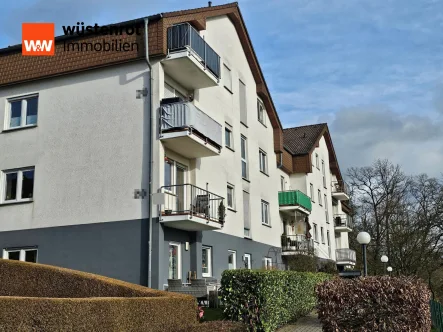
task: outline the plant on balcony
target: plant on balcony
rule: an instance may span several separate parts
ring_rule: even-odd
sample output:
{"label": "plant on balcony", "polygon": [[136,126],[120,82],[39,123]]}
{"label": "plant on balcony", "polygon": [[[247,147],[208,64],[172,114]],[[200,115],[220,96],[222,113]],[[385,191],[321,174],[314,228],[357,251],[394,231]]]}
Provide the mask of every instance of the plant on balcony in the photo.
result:
{"label": "plant on balcony", "polygon": [[219,222],[223,224],[224,223],[226,214],[225,213],[226,209],[224,205],[223,201],[221,201],[218,208],[218,218]]}

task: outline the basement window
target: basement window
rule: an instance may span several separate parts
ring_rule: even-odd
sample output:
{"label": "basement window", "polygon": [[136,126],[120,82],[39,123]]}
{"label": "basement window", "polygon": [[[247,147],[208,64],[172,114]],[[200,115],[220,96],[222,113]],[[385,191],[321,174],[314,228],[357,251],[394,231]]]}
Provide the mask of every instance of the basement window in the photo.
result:
{"label": "basement window", "polygon": [[18,261],[37,263],[37,259],[38,249],[34,247],[30,248],[29,247],[27,248],[5,248],[3,251],[3,259],[17,260]]}

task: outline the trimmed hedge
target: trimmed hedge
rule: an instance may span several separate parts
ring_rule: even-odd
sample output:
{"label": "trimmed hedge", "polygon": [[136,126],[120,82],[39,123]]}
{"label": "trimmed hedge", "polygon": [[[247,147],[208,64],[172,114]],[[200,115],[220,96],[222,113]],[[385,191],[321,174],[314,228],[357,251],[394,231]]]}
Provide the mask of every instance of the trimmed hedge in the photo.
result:
{"label": "trimmed hedge", "polygon": [[197,307],[195,299],[191,296],[155,290],[113,279],[77,271],[39,264],[0,259],[0,330],[5,331],[176,331],[182,329],[189,329],[196,325],[196,317]]}
{"label": "trimmed hedge", "polygon": [[224,313],[227,318],[234,321],[243,321],[256,331],[274,331],[280,326],[299,317],[307,314],[313,310],[316,304],[315,285],[328,279],[332,276],[322,273],[318,273],[287,271],[259,271],[243,269],[239,270],[227,270],[223,272],[221,283],[221,296],[225,308]]}
{"label": "trimmed hedge", "polygon": [[318,312],[319,318],[323,325],[323,331],[400,331],[429,332],[431,328],[430,309],[429,304],[430,292],[426,284],[418,279],[407,277],[384,277],[371,277],[352,279],[334,279],[317,286],[316,291],[318,298]]}

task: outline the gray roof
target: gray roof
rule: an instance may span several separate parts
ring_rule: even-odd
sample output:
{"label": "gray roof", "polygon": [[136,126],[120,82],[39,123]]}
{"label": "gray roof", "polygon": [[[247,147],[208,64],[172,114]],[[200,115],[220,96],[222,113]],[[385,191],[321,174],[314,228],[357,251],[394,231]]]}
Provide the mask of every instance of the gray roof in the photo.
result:
{"label": "gray roof", "polygon": [[283,134],[284,147],[293,155],[299,155],[308,154],[312,149],[315,145],[319,137],[327,125],[326,123],[320,123],[322,124],[317,124],[297,127],[284,129]]}

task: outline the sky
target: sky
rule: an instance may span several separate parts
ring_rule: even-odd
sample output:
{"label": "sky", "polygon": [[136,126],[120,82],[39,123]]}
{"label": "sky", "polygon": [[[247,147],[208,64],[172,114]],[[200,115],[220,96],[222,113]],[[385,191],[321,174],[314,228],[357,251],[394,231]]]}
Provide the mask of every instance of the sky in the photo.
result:
{"label": "sky", "polygon": [[[239,0],[239,5],[272,96],[284,128],[323,122],[328,123],[342,173],[346,173],[346,168],[370,165],[376,158],[386,158],[401,165],[407,174],[427,173],[432,176],[441,176],[443,172],[443,0],[431,0]],[[108,24],[146,16],[162,12],[206,6],[208,1],[189,1],[167,0],[161,1],[139,0],[124,1],[116,0],[99,1],[81,0],[3,0],[0,15],[0,48],[21,43],[21,22],[55,22],[59,34],[62,25],[73,25],[80,21],[90,24]],[[213,5],[226,3],[214,0]]]}

